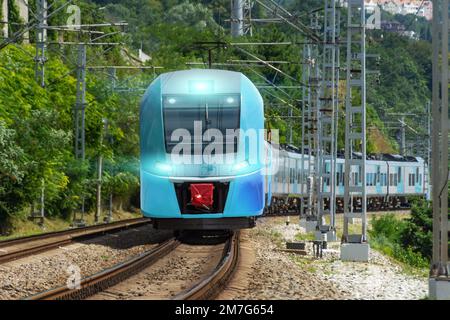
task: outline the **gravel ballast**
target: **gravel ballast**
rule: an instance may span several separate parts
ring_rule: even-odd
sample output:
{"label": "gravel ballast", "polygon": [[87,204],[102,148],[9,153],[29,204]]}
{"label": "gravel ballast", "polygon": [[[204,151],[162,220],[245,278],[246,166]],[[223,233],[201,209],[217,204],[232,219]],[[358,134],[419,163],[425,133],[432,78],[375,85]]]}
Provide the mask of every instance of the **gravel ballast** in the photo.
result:
{"label": "gravel ballast", "polygon": [[42,291],[48,290],[57,286],[66,285],[68,280],[72,279],[76,276],[75,272],[79,270],[81,278],[104,270],[152,248],[165,239],[169,238],[172,233],[154,230],[151,225],[130,229],[118,233],[106,235],[86,241],[79,242],[42,253],[0,265],[0,299],[20,299]]}
{"label": "gravel ballast", "polygon": [[377,300],[414,300],[426,298],[428,288],[428,279],[423,276],[406,273],[400,265],[379,252],[372,250],[369,263],[344,262],[340,261],[340,243],[328,243],[328,249],[324,250],[322,259],[312,257],[312,243],[306,241],[307,256],[279,251],[285,247],[285,242],[296,241],[295,237],[300,234],[306,236],[305,230],[298,225],[298,217],[291,217],[289,225],[285,223],[286,217],[260,218],[255,229],[243,231],[244,236],[251,244],[246,246],[254,251],[255,258],[253,262],[245,261],[245,265],[247,281],[240,279],[231,284],[225,292],[218,298],[231,299],[354,299]]}

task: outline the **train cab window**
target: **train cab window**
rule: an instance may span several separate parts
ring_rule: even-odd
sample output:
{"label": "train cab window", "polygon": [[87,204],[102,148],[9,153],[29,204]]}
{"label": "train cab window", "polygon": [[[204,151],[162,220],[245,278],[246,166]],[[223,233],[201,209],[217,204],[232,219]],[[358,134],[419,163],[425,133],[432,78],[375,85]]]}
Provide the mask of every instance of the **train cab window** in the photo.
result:
{"label": "train cab window", "polygon": [[422,186],[422,174],[419,174],[419,185]]}
{"label": "train cab window", "polygon": [[[227,94],[225,95],[167,95],[163,96],[163,115],[166,151],[167,153],[171,153],[172,149],[180,143],[180,138],[173,140],[171,135],[178,129],[185,129],[191,134],[191,154],[193,154],[195,149],[194,128],[197,123],[198,127],[201,123],[202,138],[208,129],[218,129],[222,134],[223,138],[221,144],[216,147],[214,151],[217,153],[231,151],[231,153],[237,153],[238,140],[234,137],[226,138],[227,129],[236,130],[240,128],[240,94]],[[215,143],[213,136],[211,141],[201,141],[203,152],[208,145]]]}
{"label": "train cab window", "polygon": [[419,182],[419,169],[417,166],[416,171],[416,184],[420,183]]}

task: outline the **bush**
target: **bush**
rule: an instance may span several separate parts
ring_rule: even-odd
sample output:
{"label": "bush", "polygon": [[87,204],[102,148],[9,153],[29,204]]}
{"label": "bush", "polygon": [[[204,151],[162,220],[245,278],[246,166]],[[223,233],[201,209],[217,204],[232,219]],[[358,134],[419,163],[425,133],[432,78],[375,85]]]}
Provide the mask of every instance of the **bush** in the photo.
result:
{"label": "bush", "polygon": [[[391,214],[384,215],[378,218],[374,217],[371,224],[373,226],[369,232],[371,246],[387,255],[392,257],[401,262],[413,267],[420,268],[425,268],[429,266],[429,256],[422,253],[427,250],[419,245],[427,242],[427,237],[420,232],[421,227],[415,224],[418,218],[419,212],[422,213],[419,209],[415,209],[419,211],[414,213],[410,219],[402,220],[396,219],[395,215]],[[417,232],[412,232],[413,229]]]}

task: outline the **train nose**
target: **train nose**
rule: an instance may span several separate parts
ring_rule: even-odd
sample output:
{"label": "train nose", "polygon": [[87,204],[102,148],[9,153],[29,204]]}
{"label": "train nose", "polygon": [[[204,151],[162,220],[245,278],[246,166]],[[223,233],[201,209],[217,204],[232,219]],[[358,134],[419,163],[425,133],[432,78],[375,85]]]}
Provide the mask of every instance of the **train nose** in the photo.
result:
{"label": "train nose", "polygon": [[206,183],[202,184],[191,184],[189,187],[191,195],[191,203],[194,207],[201,208],[208,208],[208,209],[212,207],[214,202],[214,198],[213,194],[214,190],[214,185],[210,183]]}

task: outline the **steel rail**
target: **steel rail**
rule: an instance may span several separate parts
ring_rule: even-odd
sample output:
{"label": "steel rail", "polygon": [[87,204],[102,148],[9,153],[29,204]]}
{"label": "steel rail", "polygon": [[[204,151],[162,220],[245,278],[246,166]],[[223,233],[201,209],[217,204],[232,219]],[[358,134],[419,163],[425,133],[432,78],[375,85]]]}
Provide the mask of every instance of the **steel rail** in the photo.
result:
{"label": "steel rail", "polygon": [[81,280],[78,288],[71,288],[67,286],[62,286],[27,297],[25,300],[74,300],[83,299],[103,291],[110,287],[115,285],[140,272],[144,269],[150,266],[177,247],[180,243],[176,238],[172,238],[163,242],[156,247],[146,252],[117,265],[85,278]]}
{"label": "steel rail", "polygon": [[223,289],[231,278],[235,271],[238,263],[240,251],[239,250],[239,230],[232,235],[225,246],[222,258],[220,262],[213,272],[201,280],[193,286],[178,294],[171,299],[175,300],[199,300],[214,299]]}
{"label": "steel rail", "polygon": [[76,240],[86,239],[103,233],[115,232],[132,227],[139,227],[150,223],[150,220],[146,218],[134,218],[110,223],[71,229],[53,232],[6,240],[0,242],[0,263],[2,263],[52,249],[61,246],[69,244]]}

